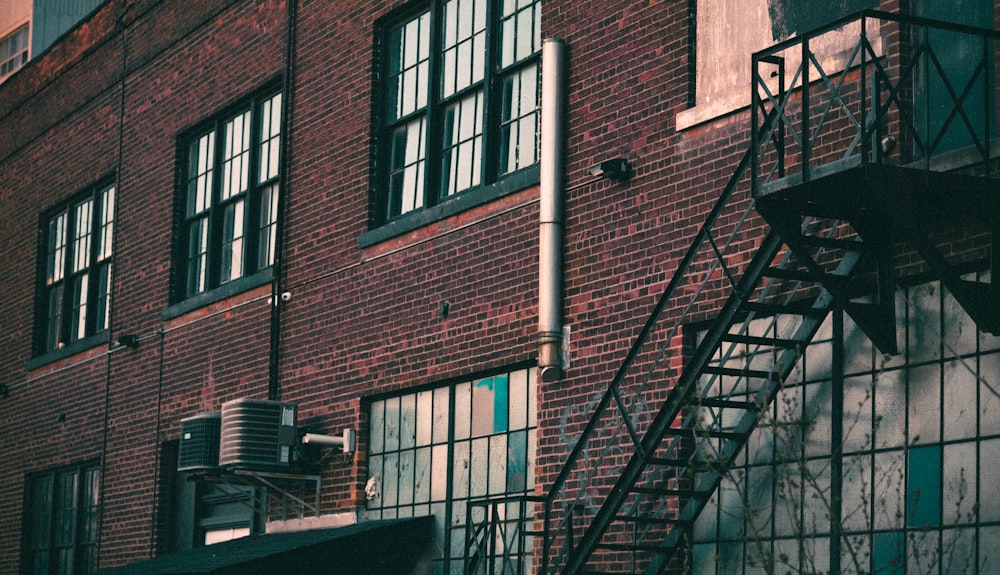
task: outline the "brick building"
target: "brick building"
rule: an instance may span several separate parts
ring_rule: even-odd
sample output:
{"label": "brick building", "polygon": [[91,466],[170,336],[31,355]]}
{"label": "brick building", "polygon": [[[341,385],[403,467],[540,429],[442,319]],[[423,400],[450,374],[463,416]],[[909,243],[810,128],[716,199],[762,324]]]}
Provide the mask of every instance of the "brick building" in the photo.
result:
{"label": "brick building", "polygon": [[342,572],[528,573],[765,572],[991,573],[1000,569],[1000,469],[1000,296],[990,280],[998,213],[1000,6],[995,0],[846,0],[822,8],[796,1],[573,2],[568,0],[438,0],[391,2],[109,0],[0,87],[0,260],[4,300],[0,329],[0,573]]}

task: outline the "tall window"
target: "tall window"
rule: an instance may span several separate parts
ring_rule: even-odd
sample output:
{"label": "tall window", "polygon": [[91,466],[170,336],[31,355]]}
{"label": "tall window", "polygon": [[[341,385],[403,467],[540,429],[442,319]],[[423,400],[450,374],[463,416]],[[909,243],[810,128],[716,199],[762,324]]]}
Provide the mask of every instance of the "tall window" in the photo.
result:
{"label": "tall window", "polygon": [[252,100],[234,114],[225,115],[207,124],[184,143],[183,220],[180,248],[183,279],[179,290],[181,299],[211,290],[270,267],[274,263],[279,187],[278,179],[281,142],[281,93],[270,93]]}
{"label": "tall window", "polygon": [[370,406],[369,469],[370,482],[368,516],[373,519],[433,515],[436,519],[437,541],[445,551],[435,573],[461,573],[465,542],[466,505],[469,500],[492,496],[527,493],[533,490],[536,435],[536,417],[535,368],[530,368],[372,402]]}
{"label": "tall window", "polygon": [[2,81],[26,63],[29,57],[28,43],[29,37],[29,29],[27,24],[0,40],[0,81]]}
{"label": "tall window", "polygon": [[110,284],[112,268],[115,197],[115,187],[102,187],[50,213],[44,220],[42,229],[44,266],[40,312],[42,329],[40,351],[51,351],[108,329],[110,318]]}
{"label": "tall window", "polygon": [[[959,304],[938,281],[901,290],[898,295],[900,355],[884,357],[847,317],[841,344],[828,321],[808,347],[778,396],[693,527],[693,573],[697,575],[744,573],[826,573],[839,561],[841,573],[903,574],[1000,573],[1000,425],[1000,338],[979,331]],[[846,351],[842,393],[835,392],[831,359],[838,344]],[[756,357],[749,349],[747,355],[720,361],[727,367],[744,367]],[[834,437],[834,417],[841,417],[842,440]],[[834,524],[834,508],[840,512],[839,526]]]}
{"label": "tall window", "polygon": [[500,181],[506,175],[538,162],[539,67],[541,0],[434,0],[416,14],[411,9],[405,18],[392,20],[383,27],[382,98],[376,116],[379,122],[376,224],[435,204],[463,191]]}
{"label": "tall window", "polygon": [[97,562],[96,552],[100,506],[100,469],[95,465],[88,465],[36,475],[28,479],[26,509],[28,522],[25,532],[24,564],[28,567],[27,572],[33,575],[83,575],[96,572]]}

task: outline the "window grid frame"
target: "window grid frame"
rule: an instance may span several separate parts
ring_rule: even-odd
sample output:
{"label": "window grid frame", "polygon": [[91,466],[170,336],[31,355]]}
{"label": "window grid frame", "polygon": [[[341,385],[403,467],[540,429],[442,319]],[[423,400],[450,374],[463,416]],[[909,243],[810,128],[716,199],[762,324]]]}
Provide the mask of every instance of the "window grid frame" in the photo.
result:
{"label": "window grid frame", "polygon": [[[284,96],[279,85],[271,84],[199,125],[178,139],[178,186],[177,214],[179,225],[175,251],[176,271],[173,293],[174,304],[204,296],[273,266],[276,258],[276,237],[284,145]],[[236,155],[229,154],[231,146],[228,129],[246,115],[246,119],[240,122],[242,147]],[[262,162],[265,155],[276,168],[267,170]],[[270,204],[265,211],[261,203],[269,194]],[[262,215],[271,216],[266,225],[260,224]],[[233,162],[237,163],[238,173],[229,172]],[[277,125],[273,123],[273,113],[279,114]],[[263,125],[265,118],[271,122],[267,128]],[[235,188],[228,189],[235,176]],[[266,244],[260,241],[267,234]]]}
{"label": "window grid frame", "polygon": [[[445,52],[460,45],[445,46],[446,6],[451,0],[427,0],[389,17],[377,26],[377,73],[374,85],[377,96],[373,118],[373,188],[369,205],[369,227],[374,229],[443,203],[456,196],[502,182],[509,175],[530,168],[538,163],[541,86],[540,78],[541,46],[541,0],[521,0],[534,12],[531,43],[538,43],[533,52],[505,66],[501,64],[503,23],[502,0],[484,0],[485,22],[482,77],[445,94]],[[426,14],[429,20],[428,80],[425,105],[398,116],[392,107],[398,105],[393,79],[403,72],[390,69],[394,32]],[[514,123],[534,113],[535,124],[533,161],[518,163],[513,170],[506,170],[499,161],[505,124],[501,125],[504,103],[503,78],[535,67],[535,91],[533,112],[516,116]],[[479,94],[477,122],[480,131],[471,138],[464,134],[455,139],[445,133],[445,121],[450,107],[459,106],[475,94]],[[396,165],[394,135],[416,120],[423,121],[420,161]],[[458,170],[447,159],[468,141],[474,141],[472,155],[478,162],[466,179],[471,185],[459,188],[446,172]],[[395,194],[392,179],[403,167],[423,163],[418,172],[419,183],[416,188],[420,195],[405,203],[408,194]],[[455,84],[460,73],[456,64]],[[474,34],[463,41],[474,42]]]}
{"label": "window grid frame", "polygon": [[[461,560],[465,542],[465,507],[469,501],[529,493],[534,489],[534,459],[537,455],[537,367],[521,366],[492,374],[463,379],[436,386],[368,400],[368,476],[378,475],[379,504],[367,510],[380,518],[417,516],[424,507],[431,514],[436,514],[435,507],[443,513],[443,520],[449,523],[436,527],[444,553],[436,564],[448,574],[449,565],[461,565]],[[412,476],[416,479],[416,453],[425,448],[431,450],[427,470],[430,474],[443,472],[445,484],[442,497],[435,498],[435,484],[429,486],[426,500],[416,501],[414,496],[401,501],[402,453],[412,453]],[[495,378],[506,378],[504,430],[477,431],[474,391],[477,385]],[[521,490],[510,491],[510,438],[517,434],[524,434],[524,483]],[[495,454],[489,448],[499,436],[504,438],[506,458],[503,489],[492,486],[490,456]],[[486,441],[487,475],[481,478],[483,493],[473,493],[474,460],[473,443]],[[403,399],[413,397],[413,428],[416,439],[412,445],[403,445]],[[419,441],[420,397],[430,393],[428,404],[432,411],[426,446]],[[524,401],[521,417],[514,419],[515,398],[513,390],[515,385],[523,387],[523,394],[515,399]],[[395,421],[399,422],[394,443],[390,442],[390,405],[395,403]],[[387,480],[385,475],[387,455],[396,455],[395,477]],[[468,467],[462,470],[455,460],[460,451],[460,444],[466,446]],[[435,424],[440,424],[435,413],[445,407],[446,431],[442,432]],[[436,469],[433,458],[439,455],[444,450],[444,470]],[[396,491],[394,501],[385,501],[388,484]],[[468,394],[468,404],[462,408],[458,393]],[[382,405],[381,418],[376,415],[375,405]],[[438,395],[441,391],[446,397],[443,403],[438,404]],[[412,492],[418,489],[414,480]],[[377,437],[376,426],[382,432]]]}
{"label": "window grid frame", "polygon": [[102,498],[101,485],[102,472],[98,462],[89,462],[28,475],[25,479],[24,531],[21,550],[22,558],[22,572],[40,575],[59,574],[87,575],[97,571],[97,550]]}
{"label": "window grid frame", "polygon": [[117,192],[114,182],[106,180],[42,215],[38,234],[42,241],[39,251],[39,284],[37,297],[35,351],[39,355],[57,351],[69,345],[107,331],[110,327],[111,278],[113,274],[115,211]]}

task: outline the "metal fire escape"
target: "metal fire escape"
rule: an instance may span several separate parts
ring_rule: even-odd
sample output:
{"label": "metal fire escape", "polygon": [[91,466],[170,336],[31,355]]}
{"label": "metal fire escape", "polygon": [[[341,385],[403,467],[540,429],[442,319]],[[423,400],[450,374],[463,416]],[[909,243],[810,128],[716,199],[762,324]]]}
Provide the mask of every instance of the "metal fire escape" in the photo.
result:
{"label": "metal fire escape", "polygon": [[[964,278],[970,263],[998,268],[992,242],[1000,225],[1000,143],[996,139],[998,86],[994,66],[1000,47],[1000,33],[867,10],[754,55],[751,145],[714,206],[588,422],[575,429],[578,439],[546,494],[477,501],[468,504],[466,574],[586,574],[687,572],[690,529],[738,457],[744,457],[748,439],[826,316],[835,308],[844,310],[883,353],[897,353],[895,274],[901,267],[940,279],[983,331],[1000,333],[1000,286]],[[967,45],[960,74],[939,54],[943,46]],[[832,60],[827,53],[831,37],[851,39],[852,46]]]}

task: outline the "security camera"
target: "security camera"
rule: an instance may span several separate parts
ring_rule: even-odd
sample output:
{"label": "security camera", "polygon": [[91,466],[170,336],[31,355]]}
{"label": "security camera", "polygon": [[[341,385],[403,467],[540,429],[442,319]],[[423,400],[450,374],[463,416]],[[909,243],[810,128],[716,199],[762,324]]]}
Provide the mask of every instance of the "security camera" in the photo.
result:
{"label": "security camera", "polygon": [[280,296],[281,301],[286,302],[290,302],[292,298],[292,294],[293,293],[285,291],[287,292],[282,292]]}

